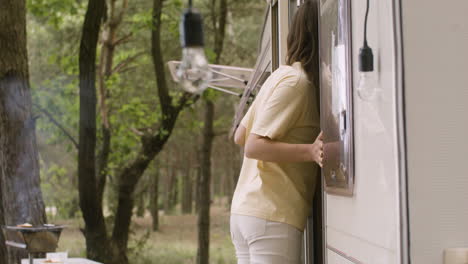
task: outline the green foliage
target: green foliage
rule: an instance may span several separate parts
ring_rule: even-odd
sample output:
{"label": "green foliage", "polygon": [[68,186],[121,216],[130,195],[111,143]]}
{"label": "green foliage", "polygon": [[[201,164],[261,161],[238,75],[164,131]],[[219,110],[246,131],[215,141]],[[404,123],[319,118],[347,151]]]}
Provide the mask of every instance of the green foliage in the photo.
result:
{"label": "green foliage", "polygon": [[[189,264],[195,262],[197,251],[195,245],[188,245],[181,243],[169,243],[165,245],[151,246],[144,253],[137,255],[131,255],[132,263],[137,264],[153,264],[157,259],[157,263],[166,264]],[[214,245],[210,248],[210,256],[211,260],[210,263],[217,264],[235,264],[236,262],[233,247],[230,241],[230,238],[226,237],[223,241],[223,243]]]}
{"label": "green foliage", "polygon": [[203,93],[203,99],[207,100],[208,101],[215,101],[220,95],[221,94],[217,91],[213,89],[206,89]]}
{"label": "green foliage", "polygon": [[[134,159],[141,148],[140,133],[167,135],[170,131],[160,130],[159,126],[163,117],[161,112],[151,55],[152,1],[132,0],[117,33],[118,39],[131,33],[131,37],[114,50],[113,64],[115,72],[105,82],[109,95],[107,99],[112,136],[107,185],[104,201],[106,220],[110,232],[114,218],[113,213],[117,203],[117,174]],[[74,138],[78,139],[79,106],[78,53],[82,23],[87,2],[83,0],[28,0],[28,48],[30,64],[30,79],[33,91],[33,102],[48,111]],[[45,201],[48,206],[58,206],[58,218],[70,218],[78,208],[78,200],[76,176],[76,160],[77,152],[64,133],[37,108],[33,109],[40,117],[37,122],[38,145],[41,157],[41,184]],[[210,100],[216,103],[215,133],[229,130],[238,98],[208,89],[198,102],[181,113],[168,143],[157,159],[165,165],[151,168],[145,172],[150,175],[156,172],[160,175],[160,205],[164,204],[163,195],[167,190],[165,183],[169,170],[191,169],[195,171],[198,165],[198,150],[203,122],[203,100]],[[256,54],[258,31],[263,22],[263,2],[241,0],[229,2],[230,7],[229,21],[221,63],[236,66],[253,67]],[[178,244],[152,246],[154,241],[148,242],[148,234],[134,233],[130,245],[136,263],[170,263],[191,263],[197,247]],[[161,40],[164,60],[179,60],[181,56],[179,40],[179,19],[186,2],[181,0],[165,1],[162,17]],[[237,151],[226,137],[217,137],[213,148],[214,192],[219,193],[219,178],[231,177],[233,164],[240,163]],[[208,10],[211,1],[200,0],[195,2],[205,18],[205,51],[210,63],[216,59],[212,48],[213,31]],[[212,263],[234,263],[232,246],[223,244],[212,249]],[[182,94],[167,74],[170,93],[175,104]],[[98,144],[96,154],[100,150],[102,143],[100,106],[97,112]],[[143,177],[139,185],[149,185],[151,177]],[[119,71],[115,69],[117,65],[123,65]],[[82,247],[77,254],[85,254]],[[180,178],[176,184],[181,189]],[[96,68],[99,63],[99,47]],[[121,7],[118,0],[116,6]]]}
{"label": "green foliage", "polygon": [[153,10],[149,9],[140,13],[136,13],[130,16],[129,19],[131,31],[135,33],[141,30],[147,30],[152,28],[152,11]]}
{"label": "green foliage", "polygon": [[71,20],[76,19],[77,15],[81,15],[84,14],[84,8],[83,1],[69,0],[27,0],[27,7],[29,12],[38,18],[45,20],[48,23],[52,25],[57,29],[65,22]]}
{"label": "green foliage", "polygon": [[78,206],[78,193],[72,182],[73,175],[65,168],[55,164],[47,165],[41,162],[41,188],[43,192],[43,199],[47,207],[56,207],[57,209],[56,215],[49,213],[48,217],[49,221],[56,219],[66,219],[75,216],[79,209]]}

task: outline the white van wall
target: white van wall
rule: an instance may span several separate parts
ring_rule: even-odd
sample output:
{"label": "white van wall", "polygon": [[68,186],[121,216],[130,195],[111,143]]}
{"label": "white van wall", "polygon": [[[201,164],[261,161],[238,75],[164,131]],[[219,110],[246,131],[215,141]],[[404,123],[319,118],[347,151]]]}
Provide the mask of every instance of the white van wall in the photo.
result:
{"label": "white van wall", "polygon": [[443,249],[453,247],[468,247],[468,88],[468,0],[413,0],[402,1],[405,81],[408,174],[411,250],[412,264],[442,264]]}
{"label": "white van wall", "polygon": [[353,197],[345,197],[330,195],[326,195],[326,222],[327,264],[350,263],[391,264],[400,263],[399,185],[397,136],[395,66],[395,46],[393,12],[392,0],[371,1],[368,24],[368,43],[373,48],[375,71],[381,93],[377,98],[367,101],[360,99],[356,91],[359,79],[358,62],[359,50],[363,45],[364,18],[366,7],[366,0],[352,0],[352,43],[354,96],[355,154],[355,188]]}

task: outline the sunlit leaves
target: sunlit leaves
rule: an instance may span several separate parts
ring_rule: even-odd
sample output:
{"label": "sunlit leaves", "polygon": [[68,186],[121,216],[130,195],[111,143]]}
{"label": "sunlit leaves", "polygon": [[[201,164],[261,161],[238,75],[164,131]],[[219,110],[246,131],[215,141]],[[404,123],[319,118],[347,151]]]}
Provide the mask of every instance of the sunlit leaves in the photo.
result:
{"label": "sunlit leaves", "polygon": [[136,32],[140,30],[146,30],[151,29],[152,25],[152,14],[151,10],[146,10],[140,13],[136,13],[132,15],[128,19],[131,25],[131,28],[132,32]]}
{"label": "sunlit leaves", "polygon": [[83,1],[69,0],[27,0],[27,7],[29,12],[38,18],[43,19],[49,23],[57,28],[66,21],[75,20],[81,20],[82,14],[84,14],[84,7]]}
{"label": "sunlit leaves", "polygon": [[[107,193],[116,186],[116,173],[133,160],[143,144],[141,140],[142,135],[154,135],[167,136],[170,131],[159,129],[162,119],[151,53],[151,28],[152,24],[151,1],[139,0],[132,0],[116,35],[117,40],[132,33],[129,39],[115,48],[113,60],[114,73],[104,82],[108,93],[106,100],[112,136],[108,173],[109,177]],[[78,137],[79,98],[78,87],[78,48],[80,41],[82,21],[87,2],[82,0],[28,0],[28,43],[33,101],[48,110],[74,137]],[[76,193],[62,193],[63,187],[68,191],[76,189],[70,187],[72,178],[76,172],[75,149],[63,133],[36,109],[34,113],[40,116],[37,122],[38,140],[49,144],[41,150],[41,155],[51,159],[56,164],[42,164],[46,195],[53,195],[56,191],[57,196],[47,196],[47,202],[66,208],[71,206],[56,202],[56,197],[62,196],[64,202],[72,201],[71,197],[76,197]],[[222,63],[227,64],[252,67],[255,58],[257,31],[262,22],[262,10],[253,18],[250,13],[253,5],[261,7],[264,3],[242,0],[242,4],[235,1],[230,1],[230,8],[238,8],[230,15],[225,50],[222,56]],[[169,143],[190,154],[196,151],[199,135],[203,126],[203,105],[200,101],[183,111],[179,117]],[[180,15],[188,2],[180,0],[165,1],[162,15],[161,40],[164,61],[180,59],[179,28]],[[216,102],[215,132],[229,130],[235,105],[239,99],[209,89],[202,97]],[[209,29],[209,16],[205,16],[205,52],[210,62],[214,61],[215,55],[212,49],[212,33]],[[171,102],[176,105],[182,94],[181,89],[171,82],[168,73],[167,78],[171,95],[175,99]],[[101,106],[97,104],[97,119],[98,141],[97,154],[102,146],[101,121]],[[210,1],[194,1],[195,6],[207,15]],[[105,205],[112,209],[115,197],[106,195]],[[66,156],[72,160],[72,166],[62,164],[61,159]],[[51,149],[56,146],[60,147],[59,159],[55,157]],[[100,47],[95,67],[99,69]],[[127,64],[128,60],[138,54],[137,58]],[[167,166],[175,166],[174,161],[169,161]],[[222,142],[222,148],[226,146],[227,142]],[[126,64],[121,68],[116,68],[121,64]],[[65,153],[68,147],[70,153]],[[100,79],[96,76],[97,84]]]}

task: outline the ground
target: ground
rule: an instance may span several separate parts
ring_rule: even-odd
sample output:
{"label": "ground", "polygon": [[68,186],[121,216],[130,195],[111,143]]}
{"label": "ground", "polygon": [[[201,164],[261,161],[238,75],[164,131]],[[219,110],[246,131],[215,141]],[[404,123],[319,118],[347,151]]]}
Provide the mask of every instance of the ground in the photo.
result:
{"label": "ground", "polygon": [[[131,251],[129,255],[131,264],[190,264],[195,263],[197,248],[197,215],[164,215],[160,216],[160,231],[156,232],[150,232],[151,228],[151,219],[148,215],[142,218],[134,218],[132,229],[133,231],[132,240],[129,246]],[[210,263],[215,264],[236,264],[233,246],[230,239],[229,230],[229,213],[227,207],[223,204],[217,203],[212,206],[211,213],[211,222]],[[63,232],[60,239],[58,251],[68,251],[70,257],[85,257],[85,240],[79,228],[83,227],[82,220],[65,220],[63,221],[57,221],[57,224],[64,224],[68,226]]]}

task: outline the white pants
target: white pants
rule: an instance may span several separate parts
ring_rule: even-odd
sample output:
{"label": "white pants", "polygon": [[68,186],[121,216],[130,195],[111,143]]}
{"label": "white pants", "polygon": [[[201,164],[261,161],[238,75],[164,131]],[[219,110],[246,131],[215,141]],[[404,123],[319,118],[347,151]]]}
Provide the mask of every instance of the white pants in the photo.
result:
{"label": "white pants", "polygon": [[232,214],[230,220],[230,228],[232,241],[235,247],[238,264],[300,264],[301,259],[303,232],[292,226],[284,223],[274,222],[259,218],[250,216]]}

